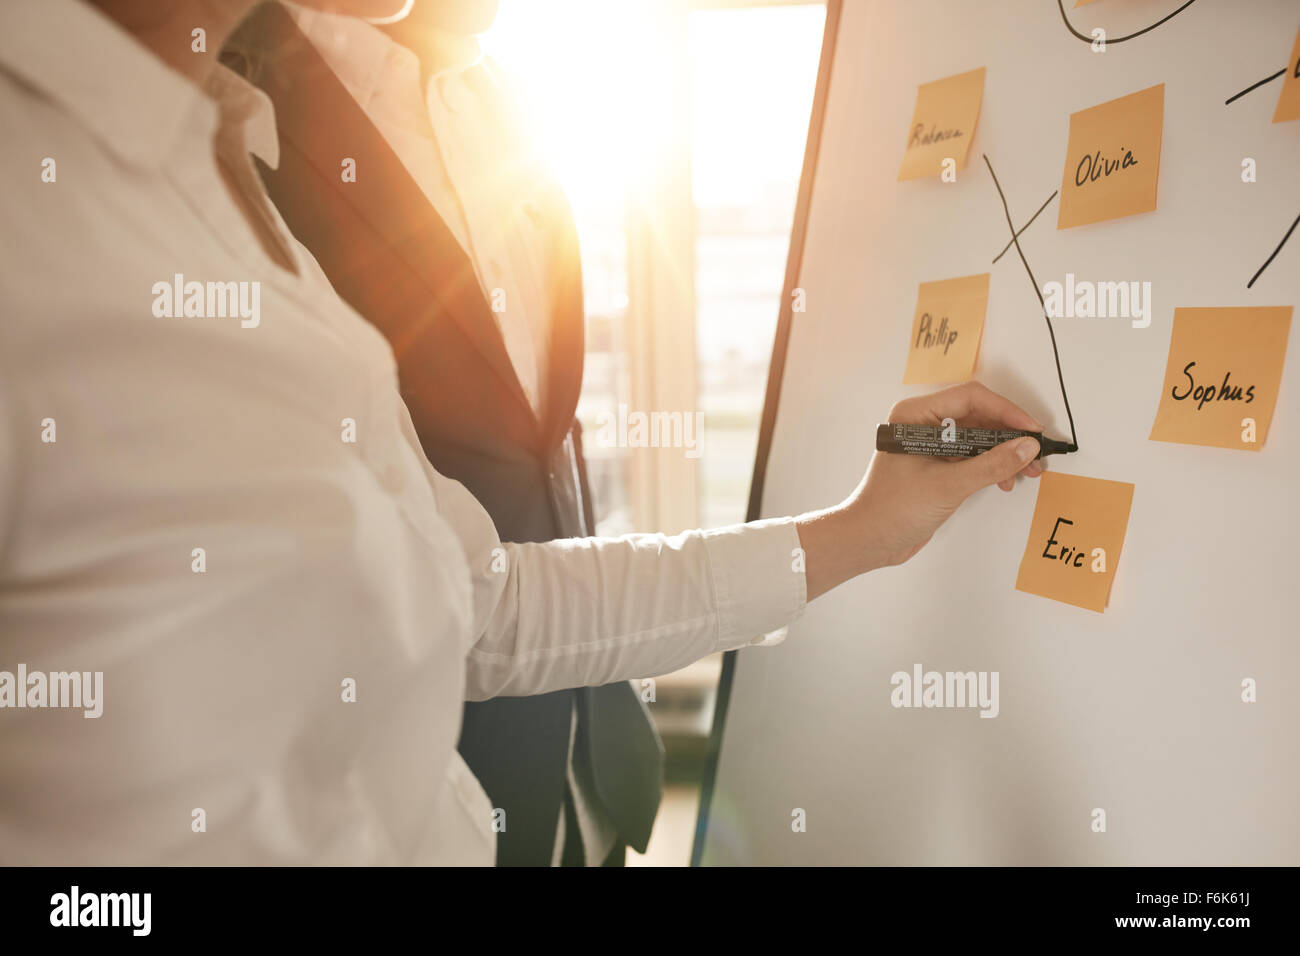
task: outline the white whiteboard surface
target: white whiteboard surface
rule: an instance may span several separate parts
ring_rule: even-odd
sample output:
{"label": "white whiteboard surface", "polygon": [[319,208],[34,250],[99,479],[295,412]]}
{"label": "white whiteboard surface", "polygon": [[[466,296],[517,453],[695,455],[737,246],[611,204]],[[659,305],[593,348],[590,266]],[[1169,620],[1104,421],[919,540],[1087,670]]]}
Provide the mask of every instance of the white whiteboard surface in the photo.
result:
{"label": "white whiteboard surface", "polygon": [[[1300,211],[1300,122],[1271,124],[1281,81],[1270,82],[1227,106],[1224,99],[1285,66],[1300,20],[1296,0],[1201,0],[1150,32],[1097,53],[1066,30],[1055,0],[844,0],[798,280],[808,308],[793,318],[763,494],[763,515],[792,514],[838,502],[857,482],[873,450],[875,429],[897,399],[938,387],[900,385],[919,282],[991,272],[988,314],[974,376],[1047,422],[1049,436],[1070,436],[1043,314],[1016,250],[990,263],[1011,237],[982,153],[989,155],[1018,229],[1061,183],[1070,113],[1160,83],[1166,84],[1157,211],[1057,232],[1055,201],[1020,238],[1038,283],[1079,279],[1151,281],[1155,315],[1146,330],[1121,319],[1055,320],[1081,452],[1049,460],[1052,470],[1136,484],[1125,546],[1104,615],[1014,590],[1038,487],[1023,480],[1013,494],[980,491],[911,563],[858,578],[812,604],[781,646],[739,653],[702,849],[704,864],[991,864],[1223,865],[1300,864],[1300,317],[1294,318],[1280,395],[1266,446],[1257,453],[1149,441],[1177,306],[1300,305],[1300,236],[1293,237],[1248,291],[1248,282]],[[983,103],[969,159],[955,183],[896,180],[918,84],[987,66]],[[892,708],[890,676],[920,663],[928,670],[1000,672],[1000,716],[981,720],[975,710]],[[1099,24],[1116,37],[1160,20],[1184,0],[1106,0],[1075,10],[1065,9],[1082,34]],[[1242,183],[1242,158],[1256,159],[1258,182]],[[1241,681],[1258,681],[1258,702],[1242,703]],[[1105,809],[1107,832],[1092,832],[1093,808]],[[791,829],[794,809],[806,811],[806,833]]]}

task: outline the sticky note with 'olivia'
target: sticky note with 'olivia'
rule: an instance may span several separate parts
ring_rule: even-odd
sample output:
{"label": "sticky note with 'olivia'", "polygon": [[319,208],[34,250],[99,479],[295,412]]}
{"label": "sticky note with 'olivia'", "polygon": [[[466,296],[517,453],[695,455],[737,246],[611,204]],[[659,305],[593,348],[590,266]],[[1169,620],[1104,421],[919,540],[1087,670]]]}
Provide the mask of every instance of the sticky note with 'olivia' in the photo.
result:
{"label": "sticky note with 'olivia'", "polygon": [[1071,114],[1067,150],[1063,174],[1057,229],[1063,229],[1151,211],[1156,208],[1163,125],[1164,83]]}

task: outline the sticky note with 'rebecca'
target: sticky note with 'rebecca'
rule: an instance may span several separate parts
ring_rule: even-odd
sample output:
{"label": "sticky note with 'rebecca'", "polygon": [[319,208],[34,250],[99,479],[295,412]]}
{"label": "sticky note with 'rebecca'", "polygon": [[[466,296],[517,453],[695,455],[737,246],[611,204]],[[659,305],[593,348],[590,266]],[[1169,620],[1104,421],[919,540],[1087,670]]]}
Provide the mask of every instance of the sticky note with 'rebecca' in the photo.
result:
{"label": "sticky note with 'rebecca'", "polygon": [[903,383],[910,384],[955,383],[971,378],[977,356],[987,309],[989,273],[965,277],[920,283]]}
{"label": "sticky note with 'rebecca'", "polygon": [[1276,123],[1300,119],[1300,31],[1299,29],[1283,77],[1283,84],[1272,121]]}
{"label": "sticky note with 'rebecca'", "polygon": [[1016,589],[1098,612],[1105,611],[1125,538],[1134,490],[1134,484],[1048,471],[1042,474],[1029,536],[1016,583]]}
{"label": "sticky note with 'rebecca'", "polygon": [[945,159],[953,159],[953,170],[964,168],[979,116],[986,69],[980,68],[918,86],[916,103],[898,179],[903,180],[938,176],[943,172]]}
{"label": "sticky note with 'rebecca'", "polygon": [[1293,306],[1269,307],[1176,308],[1166,370],[1155,420],[1149,438],[1154,440],[1258,451],[1265,442],[1280,387]]}
{"label": "sticky note with 'rebecca'", "polygon": [[1151,211],[1156,208],[1163,121],[1164,83],[1072,114],[1070,118],[1068,144],[1063,174],[1057,229],[1063,229]]}

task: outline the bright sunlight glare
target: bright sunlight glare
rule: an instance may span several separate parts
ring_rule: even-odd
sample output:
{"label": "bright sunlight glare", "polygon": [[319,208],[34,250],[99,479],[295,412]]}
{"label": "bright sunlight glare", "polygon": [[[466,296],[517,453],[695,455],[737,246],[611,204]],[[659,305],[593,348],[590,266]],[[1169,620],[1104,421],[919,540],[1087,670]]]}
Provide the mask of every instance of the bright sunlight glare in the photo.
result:
{"label": "bright sunlight glare", "polygon": [[757,198],[773,180],[783,180],[800,165],[812,76],[805,54],[819,42],[823,11],[816,4],[691,12],[688,0],[502,0],[495,24],[482,38],[485,51],[497,59],[518,84],[526,101],[528,131],[577,207],[624,198],[630,186],[653,195],[647,184],[661,173],[659,166],[691,137],[696,200]]}
{"label": "bright sunlight glare", "polygon": [[659,12],[672,5],[642,0],[503,0],[495,24],[482,38],[484,51],[501,62],[525,96],[529,131],[575,205],[623,195],[627,187],[646,174],[666,130],[661,89],[665,68],[656,55],[665,26]]}

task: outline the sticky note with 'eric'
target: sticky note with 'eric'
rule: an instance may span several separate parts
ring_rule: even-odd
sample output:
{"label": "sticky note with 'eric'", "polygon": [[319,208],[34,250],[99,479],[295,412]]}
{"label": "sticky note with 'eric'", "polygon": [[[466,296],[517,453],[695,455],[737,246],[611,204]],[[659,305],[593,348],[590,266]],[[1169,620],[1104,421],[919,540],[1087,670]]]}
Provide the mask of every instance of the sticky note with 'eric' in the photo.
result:
{"label": "sticky note with 'eric'", "polygon": [[977,356],[987,309],[989,273],[958,278],[920,283],[903,384],[956,383],[971,378]]}
{"label": "sticky note with 'eric'", "polygon": [[952,160],[952,170],[964,168],[979,116],[986,70],[981,68],[928,83],[919,86],[912,122],[908,131],[907,143],[898,179],[903,180],[939,176],[944,172],[945,160]]}
{"label": "sticky note with 'eric'", "polygon": [[1276,123],[1300,119],[1300,31],[1298,31],[1283,77],[1283,84],[1272,121]]}
{"label": "sticky note with 'eric'", "polygon": [[1150,440],[1259,451],[1265,441],[1279,392],[1293,310],[1292,306],[1268,307],[1176,308],[1166,370]]}
{"label": "sticky note with 'eric'", "polygon": [[1035,509],[1016,584],[1016,589],[1098,612],[1105,611],[1124,542],[1134,490],[1134,484],[1047,471],[1041,475]]}
{"label": "sticky note with 'eric'", "polygon": [[1164,83],[1072,114],[1070,118],[1068,144],[1063,175],[1057,229],[1063,229],[1151,211],[1156,208],[1163,121]]}

